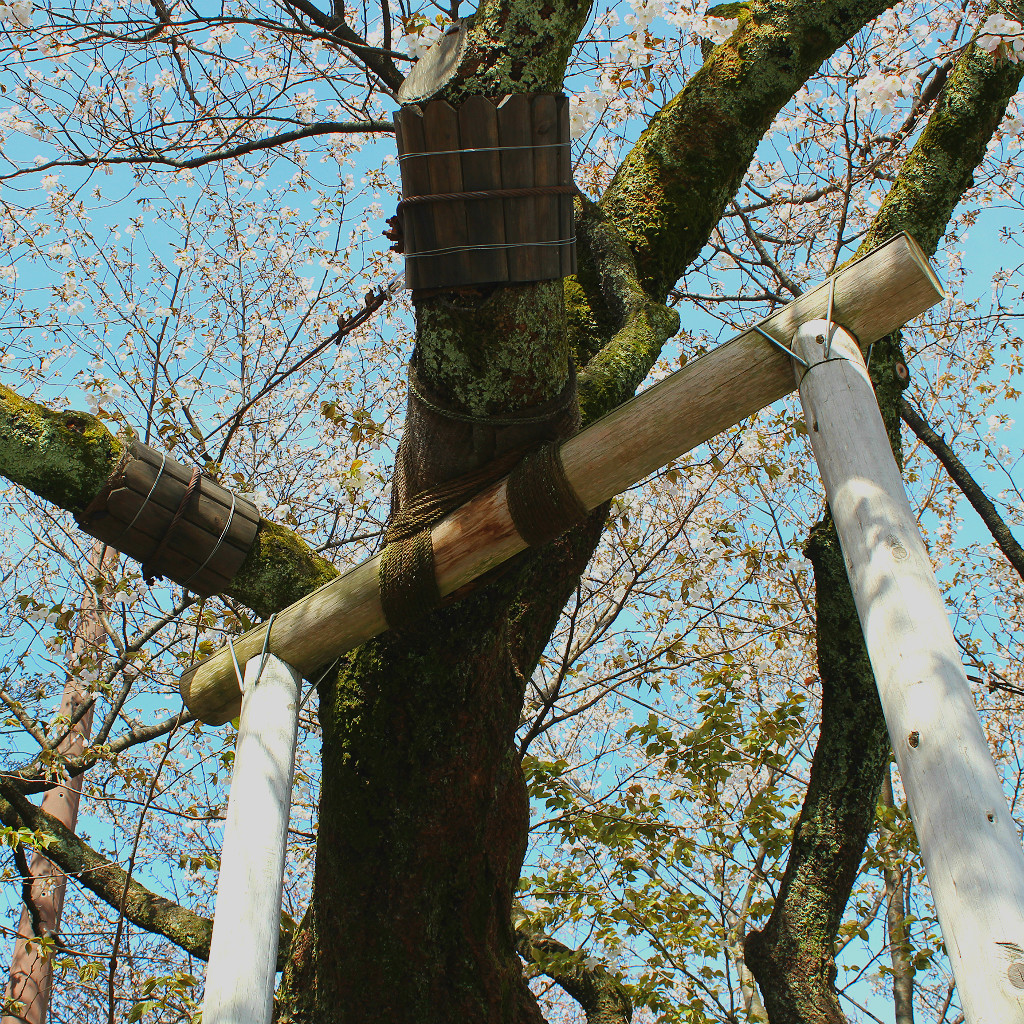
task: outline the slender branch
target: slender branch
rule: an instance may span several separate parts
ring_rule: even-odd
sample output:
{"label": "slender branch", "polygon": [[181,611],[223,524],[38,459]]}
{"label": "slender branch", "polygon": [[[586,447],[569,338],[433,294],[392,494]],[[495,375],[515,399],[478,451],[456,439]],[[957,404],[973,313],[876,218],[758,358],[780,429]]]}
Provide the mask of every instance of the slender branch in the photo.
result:
{"label": "slender branch", "polygon": [[921,441],[936,457],[981,518],[998,546],[1019,575],[1024,579],[1024,552],[994,505],[968,470],[939,433],[904,399],[900,407],[901,418]]}
{"label": "slender branch", "polygon": [[22,881],[22,901],[28,913],[33,936],[42,937],[44,930],[41,914],[32,892],[34,877],[23,848],[19,845],[14,847],[13,854],[16,866]]}
{"label": "slender branch", "polygon": [[120,901],[117,907],[118,914],[115,934],[109,959],[108,986],[108,1024],[114,1024],[115,998],[114,994],[120,942],[123,934],[125,917],[125,903],[136,861],[139,846],[147,813],[156,793],[159,777],[172,750],[171,741],[176,724],[168,737],[163,753],[150,781],[144,805],[141,809],[133,840]]}
{"label": "slender branch", "polygon": [[403,82],[404,77],[393,64],[389,56],[376,47],[370,46],[336,14],[326,14],[307,0],[283,0],[286,6],[305,15],[313,24],[327,32],[337,41],[358,57],[363,66],[377,76],[391,91],[396,91]]}
{"label": "slender branch", "polygon": [[241,156],[308,138],[328,134],[394,132],[393,122],[382,120],[365,122],[323,122],[292,131],[251,141],[228,149],[216,151],[186,160],[180,160],[163,156],[158,152],[147,155],[123,156],[105,156],[99,155],[70,159],[59,158],[34,166],[20,169],[5,175],[0,175],[0,180],[9,180],[26,174],[43,172],[54,167],[105,166],[120,164],[161,166],[177,170],[194,169],[216,161],[235,159]]}
{"label": "slender branch", "polygon": [[52,748],[45,736],[33,720],[28,717],[20,703],[9,696],[4,690],[0,689],[0,700],[12,713],[24,729],[37,743],[43,752],[51,752]]}

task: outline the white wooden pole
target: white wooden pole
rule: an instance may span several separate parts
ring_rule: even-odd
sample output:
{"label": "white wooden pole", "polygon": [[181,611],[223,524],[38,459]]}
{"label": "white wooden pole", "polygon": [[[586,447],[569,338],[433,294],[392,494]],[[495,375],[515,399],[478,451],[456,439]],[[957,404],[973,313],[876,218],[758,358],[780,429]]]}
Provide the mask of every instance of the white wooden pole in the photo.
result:
{"label": "white wooden pole", "polygon": [[978,716],[933,571],[897,468],[859,347],[851,335],[834,325],[829,360],[824,362],[827,322],[819,319],[800,326],[792,346],[813,368],[796,367],[808,429],[839,537],[889,732],[967,1024],[1024,1024],[1024,854]]}
{"label": "white wooden pole", "polygon": [[224,836],[203,1013],[204,1024],[270,1024],[273,1006],[286,844],[294,766],[301,676],[290,666],[269,654],[252,658],[246,663],[240,721]]}

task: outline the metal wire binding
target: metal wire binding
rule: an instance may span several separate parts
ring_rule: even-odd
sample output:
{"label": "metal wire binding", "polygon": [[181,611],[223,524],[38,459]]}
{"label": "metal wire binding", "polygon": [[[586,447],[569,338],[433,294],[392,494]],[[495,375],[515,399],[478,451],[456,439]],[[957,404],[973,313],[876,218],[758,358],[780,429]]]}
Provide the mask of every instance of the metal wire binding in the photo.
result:
{"label": "metal wire binding", "polygon": [[313,693],[330,672],[334,670],[340,662],[342,658],[338,657],[328,664],[316,681],[311,681],[307,692],[300,702],[299,709],[301,711],[309,700]]}
{"label": "metal wire binding", "polygon": [[131,521],[125,528],[120,535],[118,539],[123,538],[134,526],[142,512],[150,500],[154,491],[162,476],[166,464],[167,454],[163,451],[159,469],[151,487],[140,507]]}
{"label": "metal wire binding", "polygon": [[417,157],[427,157],[445,155],[454,155],[464,153],[476,153],[499,152],[518,150],[530,150],[548,148],[565,148],[571,145],[570,141],[535,145],[522,145],[485,147],[439,151],[415,152],[400,154],[398,160],[401,161]]}
{"label": "metal wire binding", "polygon": [[745,329],[747,331],[753,330],[758,333],[768,340],[771,344],[789,356],[805,368],[810,369],[810,364],[799,355],[781,343],[758,325],[754,325]]}
{"label": "metal wire binding", "polygon": [[216,543],[202,564],[180,585],[184,588],[188,586],[196,576],[198,576],[209,563],[217,552],[225,539],[230,529],[235,512],[236,504],[236,494],[232,491],[232,502],[227,521]]}
{"label": "metal wire binding", "polygon": [[228,640],[229,648],[234,666],[240,692],[244,692],[244,680],[233,645],[233,638],[229,635]]}
{"label": "metal wire binding", "polygon": [[271,615],[268,621],[261,653],[260,658],[260,662],[255,681],[254,679],[253,687],[259,683],[265,664],[268,651],[271,630],[278,613],[274,611]]}
{"label": "metal wire binding", "polygon": [[[263,670],[268,650],[271,629],[278,613],[274,611],[269,618],[260,657],[261,661],[253,685],[258,684]],[[228,636],[228,644],[240,690],[244,692],[245,687],[243,675],[237,657],[233,644],[233,638]]]}
{"label": "metal wire binding", "polygon": [[830,359],[830,354],[833,332],[833,324],[832,319],[834,303],[835,285],[836,279],[834,275],[829,278],[829,285],[826,320],[827,321],[825,350],[824,355],[826,360]]}
{"label": "metal wire binding", "polygon": [[514,243],[501,243],[465,246],[456,246],[414,253],[404,253],[406,260],[422,257],[457,252],[487,250],[502,250],[521,247],[540,246],[563,246],[576,244],[576,236],[566,239],[547,241],[537,241]]}

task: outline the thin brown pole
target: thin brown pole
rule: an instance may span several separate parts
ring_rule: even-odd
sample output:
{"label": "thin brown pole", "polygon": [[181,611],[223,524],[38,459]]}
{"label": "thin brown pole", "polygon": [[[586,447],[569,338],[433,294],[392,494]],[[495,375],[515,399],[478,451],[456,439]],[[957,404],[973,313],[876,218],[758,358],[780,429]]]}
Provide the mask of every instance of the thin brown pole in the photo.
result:
{"label": "thin brown pole", "polygon": [[[2,1024],[45,1024],[52,990],[52,959],[42,945],[32,939],[58,936],[66,888],[66,876],[40,852],[36,852],[29,863],[30,897],[39,927],[34,929],[31,910],[23,906],[4,999],[22,1003],[20,1014],[3,1016]],[[59,714],[69,720],[88,695],[73,667],[84,657],[92,657],[98,666],[105,651],[107,638],[100,617],[104,609],[103,601],[91,581],[95,576],[111,572],[116,564],[117,552],[96,540],[90,552],[85,586],[82,594],[68,671]],[[73,831],[76,827],[83,779],[79,776],[47,791],[42,800],[42,809]],[[56,749],[67,758],[79,755],[88,744],[93,718],[91,705]]]}

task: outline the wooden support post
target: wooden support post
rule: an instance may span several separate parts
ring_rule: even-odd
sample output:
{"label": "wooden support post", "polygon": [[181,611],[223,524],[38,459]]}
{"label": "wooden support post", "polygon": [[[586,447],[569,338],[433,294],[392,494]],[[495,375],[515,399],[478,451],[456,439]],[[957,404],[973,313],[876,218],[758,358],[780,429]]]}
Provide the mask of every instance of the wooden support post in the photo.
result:
{"label": "wooden support post", "polygon": [[[583,504],[591,510],[663,465],[791,392],[795,387],[785,347],[800,323],[826,314],[830,286],[826,283],[810,290],[722,346],[698,358],[562,444],[561,457],[568,480]],[[387,628],[379,599],[377,558],[370,559],[280,612],[275,620],[268,648],[307,675]],[[901,233],[834,275],[834,319],[847,325],[865,346],[898,328],[942,298],[942,289],[924,254],[910,237]],[[432,528],[435,571],[440,592],[444,597],[527,547],[513,526],[506,501],[505,482],[501,480]],[[180,691],[189,710],[204,722],[217,725],[236,716],[240,698],[231,655],[225,647],[181,676]],[[250,658],[263,649],[269,627],[263,624],[234,641],[239,657]]]}
{"label": "wooden support post", "polygon": [[812,368],[796,367],[808,429],[840,540],[872,667],[967,1024],[1024,1024],[1024,855],[975,707],[931,565],[903,487],[860,350],[852,335],[833,325],[829,361],[824,361],[828,323],[821,319],[801,325],[792,347]]}
{"label": "wooden support post", "polygon": [[301,675],[284,662],[269,654],[252,658],[246,663],[239,729],[225,828],[203,1012],[203,1024],[270,1024],[273,1006],[286,844],[294,767]]}

